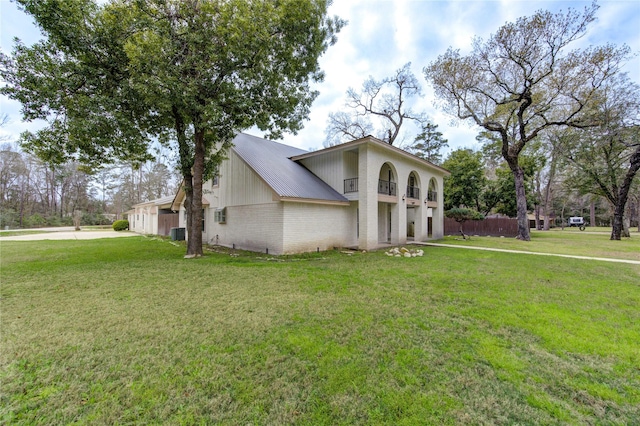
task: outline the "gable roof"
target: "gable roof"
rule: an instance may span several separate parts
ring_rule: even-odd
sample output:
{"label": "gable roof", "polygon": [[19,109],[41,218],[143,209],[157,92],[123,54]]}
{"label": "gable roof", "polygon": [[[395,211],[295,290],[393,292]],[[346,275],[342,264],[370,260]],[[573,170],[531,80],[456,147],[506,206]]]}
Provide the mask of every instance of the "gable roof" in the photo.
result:
{"label": "gable roof", "polygon": [[359,139],[341,144],[335,145],[321,150],[310,152],[304,151],[300,154],[291,157],[292,160],[296,161],[324,154],[328,152],[351,149],[359,145],[370,143],[375,145],[381,148],[395,153],[407,159],[421,164],[433,170],[441,173],[445,176],[450,175],[450,172],[446,169],[431,162],[385,142],[370,135]]}
{"label": "gable roof", "polygon": [[309,200],[348,203],[348,199],[300,164],[290,158],[309,153],[301,149],[246,134],[241,133],[234,138],[232,150],[282,199],[295,200]]}
{"label": "gable roof", "polygon": [[161,198],[140,203],[134,205],[131,207],[153,206],[157,206],[167,208],[169,208],[173,202],[175,195],[165,197]]}

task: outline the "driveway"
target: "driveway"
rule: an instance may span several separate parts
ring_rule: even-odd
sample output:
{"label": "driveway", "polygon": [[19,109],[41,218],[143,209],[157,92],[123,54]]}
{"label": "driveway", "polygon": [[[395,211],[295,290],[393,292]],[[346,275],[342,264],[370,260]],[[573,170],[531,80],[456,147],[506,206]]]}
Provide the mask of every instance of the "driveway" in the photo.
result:
{"label": "driveway", "polygon": [[130,231],[113,231],[112,229],[100,230],[85,230],[75,231],[73,227],[60,227],[56,228],[25,229],[20,231],[41,231],[41,233],[27,234],[23,235],[2,237],[0,232],[0,243],[4,241],[28,241],[51,240],[82,240],[108,238],[114,238],[138,236],[141,235]]}

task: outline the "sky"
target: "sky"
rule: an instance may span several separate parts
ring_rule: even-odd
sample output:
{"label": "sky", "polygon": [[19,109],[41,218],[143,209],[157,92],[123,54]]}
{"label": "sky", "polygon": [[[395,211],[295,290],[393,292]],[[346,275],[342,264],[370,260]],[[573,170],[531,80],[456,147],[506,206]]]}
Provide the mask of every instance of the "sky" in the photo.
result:
{"label": "sky", "polygon": [[[346,92],[349,88],[360,89],[364,81],[370,77],[378,80],[391,75],[405,64],[411,61],[411,69],[422,84],[422,96],[414,100],[411,108],[415,111],[424,111],[449,142],[448,151],[458,148],[479,148],[475,138],[479,129],[466,123],[459,122],[435,107],[433,92],[421,71],[450,47],[460,50],[461,54],[470,53],[473,37],[479,37],[486,40],[504,24],[543,9],[556,13],[570,8],[582,10],[592,1],[446,0],[335,0],[329,11],[329,15],[336,15],[349,22],[339,34],[337,43],[329,48],[320,61],[325,77],[324,81],[313,85],[313,89],[319,91],[303,130],[296,135],[285,135],[281,142],[307,150],[317,150],[323,147],[328,116],[332,112],[345,111]],[[607,44],[628,45],[635,56],[624,68],[632,81],[640,84],[640,0],[600,0],[595,22],[590,25],[587,34],[572,47],[579,48]],[[33,21],[8,0],[0,0],[0,47],[5,54],[12,50],[14,36],[28,44],[36,42],[41,36]],[[9,115],[10,123],[0,130],[0,134],[14,141],[23,130],[37,130],[43,124],[21,122],[20,104],[0,95],[0,112]],[[262,136],[256,128],[247,132]]]}

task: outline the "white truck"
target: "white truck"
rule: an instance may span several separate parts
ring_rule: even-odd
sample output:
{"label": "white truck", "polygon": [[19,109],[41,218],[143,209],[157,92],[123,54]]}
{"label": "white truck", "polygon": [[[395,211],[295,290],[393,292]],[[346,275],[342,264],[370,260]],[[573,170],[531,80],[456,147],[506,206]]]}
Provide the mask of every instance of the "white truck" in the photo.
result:
{"label": "white truck", "polygon": [[579,227],[581,231],[585,229],[585,222],[583,217],[570,217],[568,220],[568,226],[571,227]]}

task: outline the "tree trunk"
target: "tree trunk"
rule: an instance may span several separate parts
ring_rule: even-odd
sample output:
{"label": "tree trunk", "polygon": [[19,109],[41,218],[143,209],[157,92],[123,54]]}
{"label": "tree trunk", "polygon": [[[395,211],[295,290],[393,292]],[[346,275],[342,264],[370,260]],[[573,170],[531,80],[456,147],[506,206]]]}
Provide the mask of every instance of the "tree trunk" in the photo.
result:
{"label": "tree trunk", "polygon": [[525,241],[530,241],[530,237],[529,222],[527,216],[527,203],[525,189],[525,181],[523,169],[519,166],[517,157],[511,157],[506,159],[514,177],[516,197],[517,214],[518,230],[516,238]]}
{"label": "tree trunk", "polygon": [[545,188],[544,191],[544,206],[543,210],[544,218],[544,225],[543,229],[547,231],[550,230],[551,225],[549,216],[552,210],[553,194],[552,184],[553,184],[555,178],[557,166],[557,149],[554,144],[551,155],[551,160]]}
{"label": "tree trunk", "polygon": [[596,221],[595,204],[595,200],[592,199],[591,201],[590,208],[590,223],[589,225],[593,227],[596,226]]}
{"label": "tree trunk", "polygon": [[638,146],[636,150],[632,155],[630,159],[630,165],[624,180],[618,191],[618,195],[614,209],[614,213],[611,237],[609,238],[612,240],[621,240],[624,230],[624,214],[626,205],[633,180],[640,167],[640,146]]}
{"label": "tree trunk", "polygon": [[191,205],[191,220],[189,224],[189,238],[187,246],[187,257],[197,257],[202,256],[203,252],[202,245],[202,228],[203,214],[202,196],[205,154],[204,133],[204,129],[195,129],[194,136],[194,155],[192,196]]}

